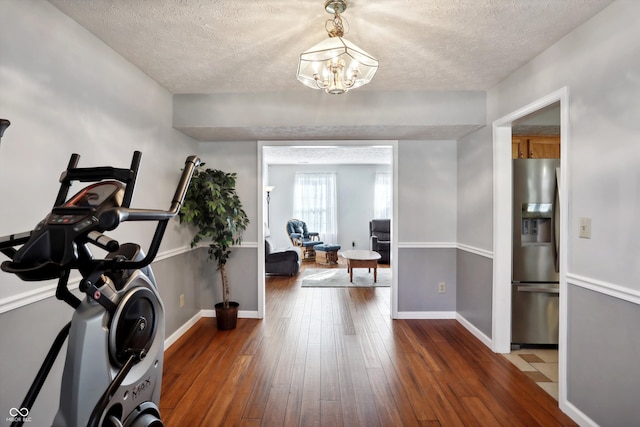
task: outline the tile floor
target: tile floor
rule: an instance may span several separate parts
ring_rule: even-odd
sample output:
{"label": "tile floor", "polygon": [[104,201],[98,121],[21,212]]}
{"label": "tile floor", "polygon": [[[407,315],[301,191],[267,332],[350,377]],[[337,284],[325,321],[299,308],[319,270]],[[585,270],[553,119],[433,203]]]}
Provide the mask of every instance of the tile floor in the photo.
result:
{"label": "tile floor", "polygon": [[526,349],[512,350],[511,354],[503,354],[507,359],[537,383],[537,384],[558,401],[558,349]]}

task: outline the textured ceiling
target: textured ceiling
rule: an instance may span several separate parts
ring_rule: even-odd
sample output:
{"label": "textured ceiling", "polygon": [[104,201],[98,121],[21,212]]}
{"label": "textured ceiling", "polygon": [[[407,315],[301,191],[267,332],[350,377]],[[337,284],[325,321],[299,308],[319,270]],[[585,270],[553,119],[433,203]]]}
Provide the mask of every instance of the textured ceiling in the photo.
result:
{"label": "textured ceiling", "polygon": [[390,165],[392,162],[392,148],[389,146],[269,146],[264,148],[263,154],[265,163],[270,164],[385,164]]}
{"label": "textured ceiling", "polygon": [[[331,17],[324,9],[322,0],[49,0],[56,6],[173,93],[220,93],[307,90],[295,77],[299,54],[326,37],[324,22]],[[381,66],[373,81],[359,90],[487,90],[609,4],[613,0],[388,0],[382,1],[351,0],[344,15],[351,29],[345,37],[378,58]]]}
{"label": "textured ceiling", "polygon": [[[296,80],[296,71],[299,54],[327,37],[324,22],[332,17],[323,9],[324,0],[48,0],[54,5],[174,94],[297,93],[311,90]],[[395,91],[399,93],[422,91],[486,91],[604,8],[613,0],[348,0],[349,6],[343,15],[350,29],[345,37],[376,57],[381,65],[372,82],[357,91]],[[353,139],[402,140],[455,140],[478,128],[478,124],[419,125],[385,124],[364,126],[345,121],[344,124],[321,126],[272,124],[268,126],[243,125],[226,127],[219,125],[178,128],[199,141]]]}

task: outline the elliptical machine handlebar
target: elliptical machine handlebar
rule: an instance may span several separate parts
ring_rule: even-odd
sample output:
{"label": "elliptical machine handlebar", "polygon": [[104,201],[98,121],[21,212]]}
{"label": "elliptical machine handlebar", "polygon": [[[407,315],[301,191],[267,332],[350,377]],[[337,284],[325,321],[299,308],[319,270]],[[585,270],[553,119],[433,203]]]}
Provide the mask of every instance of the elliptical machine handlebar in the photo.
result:
{"label": "elliptical machine handlebar", "polygon": [[157,210],[153,209],[134,209],[121,207],[108,209],[102,213],[98,219],[101,229],[108,231],[115,229],[121,222],[130,221],[163,221],[168,220],[177,215],[181,208],[194,170],[200,163],[200,159],[196,156],[189,156],[185,162],[185,167],[178,183],[178,186],[171,202],[171,206],[168,211]]}
{"label": "elliptical machine handlebar", "polygon": [[155,210],[135,209],[119,207],[109,209],[100,214],[98,219],[99,223],[99,228],[105,231],[109,231],[118,227],[122,222],[129,221],[157,221],[159,222],[151,242],[147,255],[141,261],[121,260],[105,260],[105,268],[111,268],[110,263],[117,263],[118,268],[142,268],[150,264],[155,258],[159,249],[160,245],[168,220],[176,216],[181,207],[187,192],[194,169],[200,164],[200,159],[196,156],[190,156],[185,161],[185,167],[179,182],[170,207],[169,211]]}
{"label": "elliptical machine handlebar", "polygon": [[[117,268],[127,268],[136,269],[145,267],[155,259],[169,220],[177,215],[182,205],[194,170],[200,163],[198,156],[188,156],[186,162],[168,211],[129,208],[141,156],[140,152],[134,152],[131,169],[118,169],[109,167],[87,168],[76,168],[79,156],[74,154],[60,180],[61,186],[55,205],[50,215],[38,225],[34,231],[0,238],[0,251],[12,259],[1,264],[2,270],[16,274],[24,280],[35,281],[61,277],[62,272],[70,268],[80,268],[86,270]],[[83,247],[87,242],[111,252],[118,249],[120,243],[100,233],[115,229],[124,221],[159,221],[145,257],[140,260],[125,260],[121,258],[95,259],[89,255],[77,257],[82,250],[78,251],[73,247]],[[86,188],[68,200],[65,200],[72,181],[91,181],[103,179],[115,179],[127,185],[112,181],[102,181]],[[49,239],[38,234],[56,232],[57,239],[63,239],[65,243],[54,248],[48,246]],[[19,253],[14,247],[25,243]]]}
{"label": "elliptical machine handlebar", "polygon": [[158,225],[152,239],[149,248],[149,252],[142,261],[119,261],[118,264],[121,268],[141,268],[151,264],[157,253],[168,221],[177,215],[184,201],[194,169],[200,164],[200,159],[196,156],[189,156],[185,161],[185,166],[168,211],[157,210],[153,209],[135,209],[120,207],[108,209],[101,213],[98,219],[100,229],[107,231],[113,230],[126,221],[158,221]]}
{"label": "elliptical machine handlebar", "polygon": [[185,167],[179,182],[170,207],[169,211],[156,210],[134,209],[120,207],[107,210],[100,215],[99,220],[100,228],[106,231],[115,229],[121,222],[128,221],[164,221],[172,218],[179,212],[185,197],[194,170],[200,163],[198,156],[189,156],[185,162]]}

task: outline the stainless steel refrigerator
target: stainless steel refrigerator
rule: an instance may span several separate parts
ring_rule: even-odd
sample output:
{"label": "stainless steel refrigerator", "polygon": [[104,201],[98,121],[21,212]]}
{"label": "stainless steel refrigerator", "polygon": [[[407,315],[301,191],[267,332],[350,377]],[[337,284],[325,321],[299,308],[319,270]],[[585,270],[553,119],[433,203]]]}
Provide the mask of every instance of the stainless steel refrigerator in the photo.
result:
{"label": "stainless steel refrigerator", "polygon": [[559,306],[559,276],[558,272],[559,234],[559,159],[515,159],[513,163],[513,231],[512,300],[512,345],[558,345]]}

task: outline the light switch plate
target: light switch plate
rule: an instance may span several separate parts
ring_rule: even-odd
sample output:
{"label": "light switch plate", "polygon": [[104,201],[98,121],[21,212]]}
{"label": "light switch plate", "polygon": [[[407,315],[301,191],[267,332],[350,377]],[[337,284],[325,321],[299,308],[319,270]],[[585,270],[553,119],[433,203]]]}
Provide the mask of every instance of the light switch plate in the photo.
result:
{"label": "light switch plate", "polygon": [[579,237],[582,238],[590,239],[591,237],[591,218],[580,218],[579,233]]}

